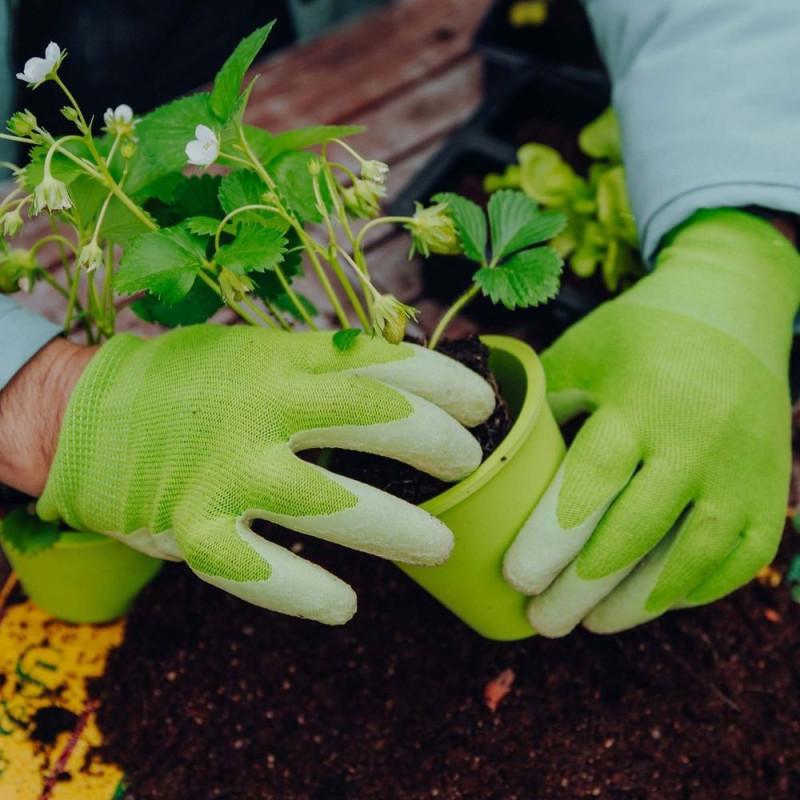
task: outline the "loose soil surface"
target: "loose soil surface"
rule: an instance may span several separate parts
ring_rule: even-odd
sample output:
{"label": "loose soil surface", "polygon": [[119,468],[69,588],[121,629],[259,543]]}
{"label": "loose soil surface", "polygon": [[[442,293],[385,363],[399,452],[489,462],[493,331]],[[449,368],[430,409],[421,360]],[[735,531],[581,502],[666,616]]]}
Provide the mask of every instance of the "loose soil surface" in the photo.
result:
{"label": "loose soil surface", "polygon": [[[128,800],[175,800],[221,798],[232,800],[463,800],[542,800],[589,797],[614,798],[779,800],[800,797],[800,608],[784,585],[774,588],[756,583],[712,607],[675,613],[632,632],[603,638],[580,631],[563,640],[532,639],[510,644],[488,642],[471,632],[389,563],[304,539],[302,554],[325,564],[357,588],[361,608],[354,620],[342,628],[328,628],[259,610],[198,581],[182,566],[169,566],[143,594],[130,617],[124,644],[111,656],[106,673],[92,689],[101,702],[100,724],[107,742],[103,756],[122,765],[129,774]],[[778,569],[800,545],[800,537],[788,532]]]}

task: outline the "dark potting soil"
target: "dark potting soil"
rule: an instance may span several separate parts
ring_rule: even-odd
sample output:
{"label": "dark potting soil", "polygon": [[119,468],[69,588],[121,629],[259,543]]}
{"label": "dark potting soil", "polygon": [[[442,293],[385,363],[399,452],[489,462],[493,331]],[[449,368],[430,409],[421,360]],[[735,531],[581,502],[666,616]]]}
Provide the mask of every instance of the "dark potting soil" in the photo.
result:
{"label": "dark potting soil", "polygon": [[[333,452],[330,467],[334,472],[363,482],[386,491],[411,503],[419,504],[441,493],[452,485],[396,461],[369,454],[341,450]],[[499,392],[498,387],[489,367],[489,350],[476,336],[464,339],[441,342],[437,349],[469,367],[486,379],[494,388],[496,399],[496,409],[487,421],[470,430],[482,446],[484,459],[493,452],[503,440],[511,427],[512,421],[506,404]]]}
{"label": "dark potting soil", "polygon": [[[674,613],[628,633],[604,638],[579,631],[562,640],[531,639],[516,643],[494,643],[478,637],[389,563],[287,533],[288,541],[302,542],[302,555],[322,562],[358,590],[360,611],[347,626],[331,628],[262,611],[197,580],[181,565],[169,565],[139,599],[128,621],[125,642],[111,655],[104,675],[90,689],[100,701],[99,721],[106,743],[101,756],[123,766],[128,776],[127,800],[422,800],[562,800],[595,797],[628,800],[795,800],[800,796],[800,606],[791,600],[788,588],[754,584],[712,607]],[[797,552],[800,537],[788,531],[778,566],[784,573],[790,552]]]}

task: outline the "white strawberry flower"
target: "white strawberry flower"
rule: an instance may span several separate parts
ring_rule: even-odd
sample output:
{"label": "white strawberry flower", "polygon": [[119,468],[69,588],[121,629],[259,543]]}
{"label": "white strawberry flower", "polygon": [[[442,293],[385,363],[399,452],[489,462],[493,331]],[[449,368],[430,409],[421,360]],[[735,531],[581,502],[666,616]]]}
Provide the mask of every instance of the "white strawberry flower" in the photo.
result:
{"label": "white strawberry flower", "polygon": [[50,78],[59,65],[65,54],[55,42],[50,42],[45,49],[45,58],[34,57],[27,60],[24,65],[23,71],[16,74],[17,78],[35,87],[49,78]]}
{"label": "white strawberry flower", "polygon": [[112,134],[124,136],[132,134],[136,122],[133,118],[133,110],[128,104],[120,104],[113,110],[110,106],[105,112],[103,118],[105,125],[105,129]]}
{"label": "white strawberry flower", "polygon": [[216,160],[219,154],[219,141],[214,131],[207,126],[201,124],[196,127],[195,132],[195,139],[188,142],[185,148],[185,152],[189,163],[198,166],[208,166]]}

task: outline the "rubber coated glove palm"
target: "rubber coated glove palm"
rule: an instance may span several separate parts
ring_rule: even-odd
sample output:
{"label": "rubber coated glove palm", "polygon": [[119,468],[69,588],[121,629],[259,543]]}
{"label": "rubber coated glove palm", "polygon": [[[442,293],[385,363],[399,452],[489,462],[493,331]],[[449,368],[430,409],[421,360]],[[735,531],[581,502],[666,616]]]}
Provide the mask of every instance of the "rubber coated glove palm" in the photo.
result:
{"label": "rubber coated glove palm", "polygon": [[570,330],[543,356],[550,402],[560,422],[586,410],[592,413],[574,441],[556,477],[505,557],[506,579],[530,596],[529,617],[536,630],[547,636],[563,636],[580,622],[595,632],[614,632],[645,622],[672,608],[708,603],[740,587],[774,557],[783,527],[790,471],[790,405],[787,377],[793,318],[800,298],[800,259],[786,238],[765,222],[738,211],[700,212],[677,232],[659,256],[655,272],[619,298],[602,306]]}
{"label": "rubber coated glove palm", "polygon": [[44,519],[63,518],[71,527],[109,534],[148,554],[185,562],[199,577],[256,605],[333,624],[345,622],[356,610],[353,589],[321,568],[251,532],[248,522],[257,518],[370,553],[415,564],[436,564],[448,558],[453,535],[441,522],[413,505],[299,459],[294,452],[308,448],[335,447],[365,451],[398,459],[445,480],[459,480],[477,467],[482,457],[478,443],[460,423],[472,426],[489,416],[495,403],[491,388],[473,372],[442,355],[408,344],[396,346],[363,335],[347,353],[335,350],[330,333],[289,334],[254,328],[205,325],[185,328],[148,341],[129,335],[118,335],[95,354],[70,398],[55,459],[38,510]]}

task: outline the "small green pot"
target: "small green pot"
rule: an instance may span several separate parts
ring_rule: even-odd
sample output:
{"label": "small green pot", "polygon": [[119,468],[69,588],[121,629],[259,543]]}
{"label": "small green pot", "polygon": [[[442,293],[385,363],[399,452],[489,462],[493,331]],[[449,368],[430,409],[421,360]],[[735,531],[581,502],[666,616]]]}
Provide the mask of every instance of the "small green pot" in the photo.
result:
{"label": "small green pot", "polygon": [[102,623],[114,620],[125,614],[142,588],[155,577],[164,562],[145,555],[112,538],[89,532],[65,532],[53,546],[34,555],[22,554],[9,545],[2,547],[27,595],[34,603],[57,619],[75,623]]}
{"label": "small green pot", "polygon": [[455,533],[454,551],[445,564],[435,567],[398,566],[479,634],[494,640],[517,640],[534,634],[525,614],[528,599],[507,584],[502,575],[502,562],[505,553],[553,477],[565,453],[565,445],[545,398],[545,381],[543,369],[534,351],[522,341],[502,336],[486,336],[481,338],[490,349],[490,364],[515,423],[502,443],[472,475],[441,494],[424,503],[422,507],[443,521]]}

